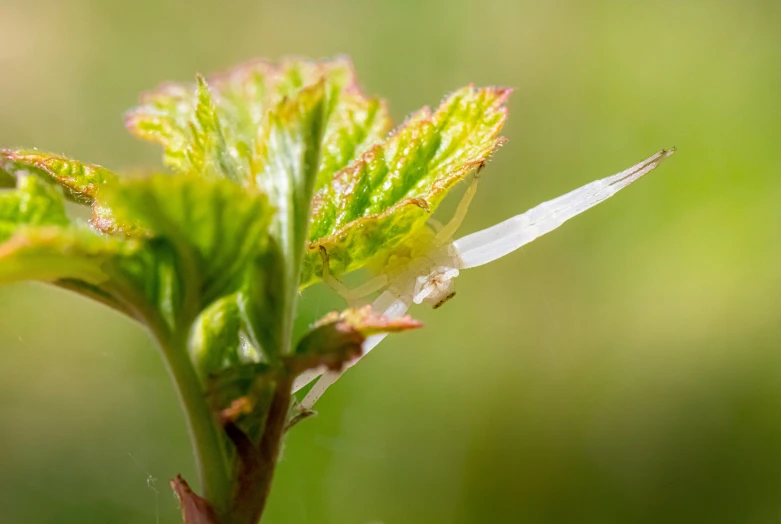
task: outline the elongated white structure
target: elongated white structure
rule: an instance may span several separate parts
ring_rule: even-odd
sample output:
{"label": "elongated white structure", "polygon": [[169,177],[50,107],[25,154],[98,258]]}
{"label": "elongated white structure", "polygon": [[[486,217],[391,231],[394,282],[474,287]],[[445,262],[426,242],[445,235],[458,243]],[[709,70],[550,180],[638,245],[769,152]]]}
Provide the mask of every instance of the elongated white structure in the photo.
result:
{"label": "elongated white structure", "polygon": [[463,237],[452,243],[452,252],[460,258],[459,269],[467,269],[485,264],[502,257],[543,235],[557,228],[566,221],[609,198],[622,189],[657,167],[662,160],[674,153],[673,149],[668,151],[661,151],[642,162],[618,174],[590,183],[562,196],[539,205],[526,212],[491,227]]}
{"label": "elongated white structure", "polygon": [[[412,260],[407,269],[395,275],[384,292],[372,303],[372,308],[391,318],[403,316],[412,304],[425,302],[437,307],[454,295],[453,281],[461,269],[467,269],[489,263],[518,249],[539,237],[557,228],[568,220],[607,199],[658,166],[661,161],[674,153],[674,149],[663,150],[643,161],[615,175],[595,181],[498,224],[443,245],[433,245],[430,251],[416,260]],[[357,362],[360,358],[350,362],[340,373],[320,369],[312,370],[298,377],[294,384],[294,393],[319,376],[323,375],[302,400],[301,406],[309,410],[330,385],[334,383],[346,370]],[[363,355],[368,354],[386,335],[377,335],[366,339],[363,348]]]}

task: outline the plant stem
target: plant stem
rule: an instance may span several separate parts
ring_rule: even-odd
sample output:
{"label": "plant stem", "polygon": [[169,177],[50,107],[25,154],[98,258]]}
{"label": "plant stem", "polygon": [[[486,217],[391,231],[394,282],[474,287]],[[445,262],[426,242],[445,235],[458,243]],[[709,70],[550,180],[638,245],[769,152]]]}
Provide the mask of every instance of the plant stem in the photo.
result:
{"label": "plant stem", "polygon": [[185,414],[196,463],[203,496],[212,506],[218,515],[224,515],[231,496],[231,483],[221,435],[221,430],[207,402],[199,380],[190,361],[184,337],[158,338],[169,372],[172,377]]}
{"label": "plant stem", "polygon": [[218,515],[224,515],[230,502],[232,488],[228,463],[224,450],[221,434],[222,429],[207,402],[202,386],[190,359],[188,348],[188,336],[191,319],[179,322],[188,328],[172,329],[157,312],[137,305],[145,303],[145,299],[132,284],[121,277],[117,277],[118,296],[132,297],[122,304],[134,319],[147,326],[161,351],[167,369],[172,379],[184,413],[193,450],[203,497]]}
{"label": "plant stem", "polygon": [[292,396],[292,380],[286,378],[277,382],[270,406],[263,434],[250,470],[246,480],[239,485],[234,503],[232,515],[238,524],[257,524],[260,520],[269,496],[276,466],[278,461],[289,413]]}

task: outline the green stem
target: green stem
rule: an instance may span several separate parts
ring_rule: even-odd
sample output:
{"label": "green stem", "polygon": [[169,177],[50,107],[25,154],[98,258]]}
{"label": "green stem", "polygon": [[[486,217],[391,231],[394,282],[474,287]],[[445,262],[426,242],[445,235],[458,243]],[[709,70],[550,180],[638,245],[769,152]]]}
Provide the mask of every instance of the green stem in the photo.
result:
{"label": "green stem", "polygon": [[186,419],[196,461],[203,496],[212,506],[218,515],[224,515],[231,498],[231,483],[221,435],[221,428],[205,398],[203,389],[189,358],[185,337],[157,337],[163,353],[168,370],[173,379]]}

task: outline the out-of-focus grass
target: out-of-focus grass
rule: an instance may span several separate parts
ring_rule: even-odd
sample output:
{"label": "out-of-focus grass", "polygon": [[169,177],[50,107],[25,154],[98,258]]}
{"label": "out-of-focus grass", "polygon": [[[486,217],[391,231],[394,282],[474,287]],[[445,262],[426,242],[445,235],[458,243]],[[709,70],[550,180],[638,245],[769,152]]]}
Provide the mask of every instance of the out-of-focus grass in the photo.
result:
{"label": "out-of-focus grass", "polygon": [[[396,119],[468,82],[516,87],[506,134],[511,140],[489,166],[464,230],[483,228],[591,180],[616,172],[661,148],[676,144],[680,152],[647,179],[514,255],[462,275],[457,298],[440,310],[413,309],[427,329],[390,339],[321,400],[321,416],[298,426],[288,441],[268,515],[268,522],[370,523],[596,522],[777,522],[781,487],[781,247],[781,156],[781,9],[776,2],[649,2],[407,1],[233,2],[4,0],[0,6],[0,145],[36,146],[121,169],[159,163],[159,150],[133,140],[121,127],[121,112],[133,104],[139,92],[165,80],[184,80],[255,57],[352,55],[367,91],[387,96]],[[165,482],[177,472],[194,477],[182,416],[160,361],[145,333],[112,312],[56,290],[31,284],[0,288],[0,522],[177,522],[176,504]],[[304,294],[302,326],[341,303],[317,287]]]}

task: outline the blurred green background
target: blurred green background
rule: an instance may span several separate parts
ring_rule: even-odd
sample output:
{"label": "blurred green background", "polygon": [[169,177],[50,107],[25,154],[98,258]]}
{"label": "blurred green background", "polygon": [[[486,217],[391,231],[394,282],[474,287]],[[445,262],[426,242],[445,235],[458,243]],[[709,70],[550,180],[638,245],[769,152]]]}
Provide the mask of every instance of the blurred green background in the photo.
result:
{"label": "blurred green background", "polygon": [[[161,151],[126,134],[120,114],[135,103],[138,93],[167,80],[188,80],[257,57],[351,55],[366,91],[386,96],[396,120],[468,82],[514,86],[506,145],[490,164],[462,232],[478,230],[599,177],[614,173],[665,147],[676,145],[680,151],[652,175],[546,237],[489,266],[468,271],[457,281],[458,297],[440,310],[412,309],[427,328],[391,338],[328,393],[319,405],[320,416],[299,425],[288,440],[265,522],[337,524],[704,522],[767,523],[781,521],[781,230],[781,4],[773,1],[432,1],[328,0],[201,2],[181,0],[0,0],[0,145],[35,146],[120,169],[159,164]],[[178,523],[177,505],[166,482],[178,472],[194,479],[191,452],[175,395],[150,339],[139,328],[109,310],[52,288],[30,284],[0,288],[0,522]],[[304,293],[301,326],[342,304],[326,289],[315,288]]]}

